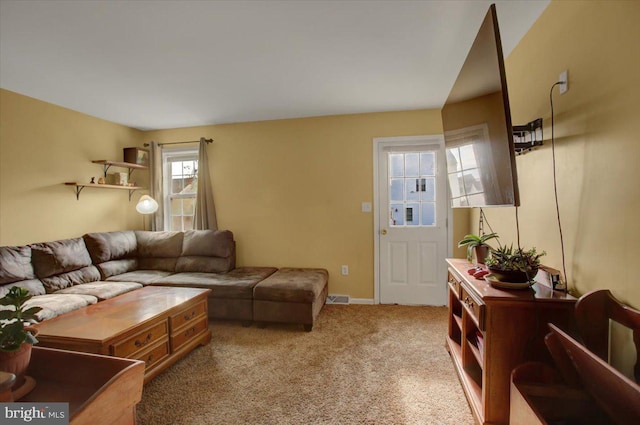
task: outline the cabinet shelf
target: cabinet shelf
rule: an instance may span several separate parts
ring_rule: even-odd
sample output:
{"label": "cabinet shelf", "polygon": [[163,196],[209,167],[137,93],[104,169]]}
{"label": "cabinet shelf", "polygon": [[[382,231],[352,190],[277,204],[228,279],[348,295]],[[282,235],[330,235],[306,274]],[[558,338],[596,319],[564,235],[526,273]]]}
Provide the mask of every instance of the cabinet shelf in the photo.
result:
{"label": "cabinet shelf", "polygon": [[74,186],[76,190],[76,197],[78,201],[80,193],[85,187],[103,189],[110,189],[129,190],[129,200],[131,200],[131,197],[134,191],[144,189],[143,187],[135,186],[125,186],[102,184],[89,183],[87,184],[82,184],[74,182],[65,182],[64,184],[68,186]]}
{"label": "cabinet shelf", "polygon": [[467,339],[467,343],[472,353],[481,369],[483,368],[483,356],[479,348],[475,345],[471,341]]}

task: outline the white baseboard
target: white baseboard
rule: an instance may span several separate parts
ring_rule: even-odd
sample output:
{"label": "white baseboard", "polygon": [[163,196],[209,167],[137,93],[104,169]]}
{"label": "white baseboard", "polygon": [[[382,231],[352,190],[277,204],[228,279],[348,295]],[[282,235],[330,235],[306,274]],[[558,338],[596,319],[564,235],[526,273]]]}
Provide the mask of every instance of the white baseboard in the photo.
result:
{"label": "white baseboard", "polygon": [[361,304],[372,305],[374,304],[374,300],[373,299],[363,298],[350,298],[350,304]]}

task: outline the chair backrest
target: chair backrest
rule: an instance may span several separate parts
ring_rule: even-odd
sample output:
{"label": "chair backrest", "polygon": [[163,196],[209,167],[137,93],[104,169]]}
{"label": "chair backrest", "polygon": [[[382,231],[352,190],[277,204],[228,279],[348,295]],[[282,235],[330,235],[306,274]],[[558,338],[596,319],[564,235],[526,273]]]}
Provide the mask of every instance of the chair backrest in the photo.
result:
{"label": "chair backrest", "polygon": [[[552,332],[546,338],[548,346],[552,346],[556,348],[553,352],[556,365],[573,365],[571,374],[575,374],[585,389],[616,424],[621,425],[640,423],[640,386],[615,369],[602,359],[597,356],[583,345],[552,324],[548,324]],[[561,361],[559,357],[567,357]]]}
{"label": "chair backrest", "polygon": [[634,366],[634,377],[636,382],[640,382],[640,362],[637,357],[640,350],[640,311],[631,308],[621,303],[613,296],[609,290],[596,290],[583,295],[577,302],[575,308],[575,318],[579,333],[585,346],[605,362],[609,362],[609,324],[610,319],[632,330],[636,353],[636,362]]}

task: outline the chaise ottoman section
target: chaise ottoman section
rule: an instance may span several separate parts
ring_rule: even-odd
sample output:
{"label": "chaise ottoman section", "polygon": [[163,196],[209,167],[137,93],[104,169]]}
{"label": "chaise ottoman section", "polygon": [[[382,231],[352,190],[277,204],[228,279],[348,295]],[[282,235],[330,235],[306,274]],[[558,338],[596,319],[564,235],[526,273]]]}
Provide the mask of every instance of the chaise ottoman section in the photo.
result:
{"label": "chaise ottoman section", "polygon": [[326,300],[328,292],[328,272],[324,269],[302,268],[283,268],[259,283],[255,286],[253,296],[253,320],[259,322],[272,322],[302,324],[306,332],[311,331],[316,319]]}
{"label": "chaise ottoman section", "polygon": [[209,317],[215,319],[222,319],[241,320],[245,326],[249,326],[253,320],[253,290],[258,283],[274,273],[278,269],[271,267],[238,267],[226,273],[186,272],[176,273],[155,281],[152,285],[161,286],[177,286],[212,289],[212,291],[208,298]]}

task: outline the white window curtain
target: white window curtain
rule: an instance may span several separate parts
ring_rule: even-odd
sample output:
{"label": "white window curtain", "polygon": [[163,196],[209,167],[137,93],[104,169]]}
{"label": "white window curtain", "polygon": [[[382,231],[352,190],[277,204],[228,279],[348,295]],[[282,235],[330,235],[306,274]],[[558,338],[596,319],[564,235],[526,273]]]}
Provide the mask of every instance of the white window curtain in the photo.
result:
{"label": "white window curtain", "polygon": [[197,191],[195,210],[195,219],[194,228],[198,230],[217,230],[218,228],[212,189],[212,185],[209,170],[209,164],[207,154],[207,143],[205,138],[201,138],[199,144]]}
{"label": "white window curtain", "polygon": [[164,230],[164,208],[163,177],[162,147],[157,142],[153,141],[150,144],[150,167],[150,196],[158,202],[159,207],[155,214],[153,214],[153,219],[151,222],[151,230],[158,231]]}

